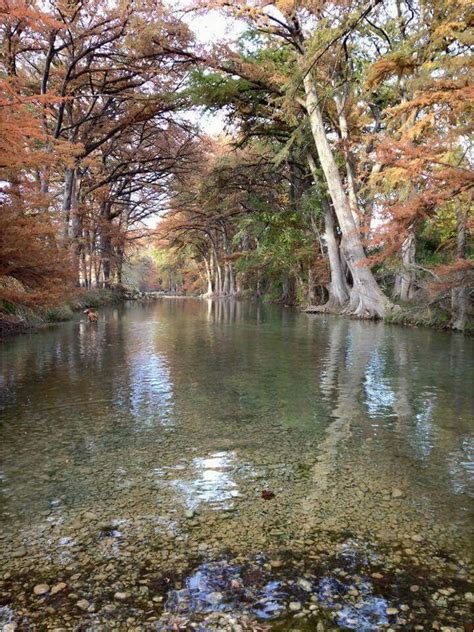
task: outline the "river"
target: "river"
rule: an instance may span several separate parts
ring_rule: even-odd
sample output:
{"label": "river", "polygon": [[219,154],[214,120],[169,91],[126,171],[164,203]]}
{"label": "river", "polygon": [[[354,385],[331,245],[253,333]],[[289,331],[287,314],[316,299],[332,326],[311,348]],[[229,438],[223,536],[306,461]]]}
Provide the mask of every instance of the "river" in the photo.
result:
{"label": "river", "polygon": [[470,545],[472,541],[474,458],[473,340],[460,335],[301,313],[287,308],[243,302],[166,298],[152,303],[125,305],[104,310],[97,326],[80,319],[5,341],[0,348],[0,626],[5,630],[294,630],[466,629],[473,600]]}

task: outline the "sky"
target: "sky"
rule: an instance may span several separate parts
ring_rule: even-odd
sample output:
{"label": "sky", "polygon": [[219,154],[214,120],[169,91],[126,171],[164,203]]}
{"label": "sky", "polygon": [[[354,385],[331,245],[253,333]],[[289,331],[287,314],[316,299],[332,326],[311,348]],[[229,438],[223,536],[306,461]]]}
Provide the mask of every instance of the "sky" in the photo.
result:
{"label": "sky", "polygon": [[[194,33],[199,44],[204,45],[212,44],[224,40],[229,41],[237,38],[245,29],[245,25],[243,22],[224,15],[218,11],[209,11],[204,15],[198,15],[194,13],[185,14],[184,18]],[[187,113],[186,118],[199,124],[202,130],[210,136],[218,136],[225,131],[225,116],[223,112],[209,113],[195,111]],[[192,0],[182,0],[178,6],[181,7],[188,7],[192,5]]]}

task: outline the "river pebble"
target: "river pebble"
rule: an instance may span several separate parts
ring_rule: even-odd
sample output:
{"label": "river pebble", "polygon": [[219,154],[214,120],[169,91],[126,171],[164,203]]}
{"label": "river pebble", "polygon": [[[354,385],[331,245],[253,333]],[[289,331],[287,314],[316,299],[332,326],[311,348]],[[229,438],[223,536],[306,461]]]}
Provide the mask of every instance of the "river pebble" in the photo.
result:
{"label": "river pebble", "polygon": [[34,594],[40,596],[45,594],[49,592],[50,587],[46,584],[39,584],[34,586],[33,590]]}

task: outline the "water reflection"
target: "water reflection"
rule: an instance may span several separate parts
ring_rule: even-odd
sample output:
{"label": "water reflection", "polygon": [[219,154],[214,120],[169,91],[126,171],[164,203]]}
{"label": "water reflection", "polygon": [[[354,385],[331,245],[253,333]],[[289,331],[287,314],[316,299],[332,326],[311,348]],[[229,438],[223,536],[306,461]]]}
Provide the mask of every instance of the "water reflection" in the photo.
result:
{"label": "water reflection", "polygon": [[[270,571],[268,561],[263,555],[239,564],[226,558],[200,564],[184,578],[183,587],[168,592],[163,615],[156,629],[163,630],[180,629],[192,614],[221,613],[230,612],[234,615],[250,614],[265,622],[284,617],[311,605],[313,609],[320,608],[324,611],[334,611],[333,620],[340,628],[368,632],[374,632],[388,626],[400,607],[404,608],[400,595],[388,585],[384,586],[389,595],[384,596],[367,575],[372,563],[365,555],[374,555],[369,551],[361,549],[360,543],[349,541],[342,545],[340,552],[328,563],[328,569],[308,568],[304,577],[298,576],[290,566],[281,569],[275,573]],[[203,623],[198,629],[209,629]]]}
{"label": "water reflection", "polygon": [[449,472],[454,494],[466,494],[474,499],[474,441],[467,438],[462,443],[461,447],[456,452],[448,454],[447,458],[448,462]]}
{"label": "water reflection", "polygon": [[164,358],[155,353],[146,353],[133,356],[130,363],[130,409],[132,414],[139,422],[141,427],[153,427],[156,422],[166,426],[173,424],[172,415],[174,400],[170,371]]}
{"label": "water reflection", "polygon": [[[411,330],[321,316],[309,317],[291,310],[236,301],[165,300],[155,304],[115,307],[95,327],[77,321],[3,343],[0,361],[1,402],[0,455],[3,481],[0,487],[0,511],[6,517],[35,514],[51,507],[51,501],[59,499],[65,508],[108,498],[111,489],[118,491],[141,489],[153,467],[173,467],[182,454],[194,451],[184,476],[175,476],[175,490],[189,509],[202,503],[221,508],[231,507],[240,488],[235,472],[244,466],[257,471],[266,461],[280,463],[279,447],[282,437],[294,444],[294,460],[313,458],[313,475],[320,488],[336,466],[336,457],[349,444],[353,453],[364,448],[371,463],[402,459],[405,483],[433,496],[433,503],[463,513],[472,475],[472,340],[426,330]],[[126,474],[121,476],[116,466],[123,466]],[[307,444],[315,447],[308,457]]]}
{"label": "water reflection", "polygon": [[[161,478],[169,478],[169,484],[176,490],[186,509],[195,510],[203,503],[214,509],[220,509],[229,510],[233,508],[235,499],[239,497],[238,485],[234,479],[234,470],[236,466],[236,456],[234,452],[216,452],[204,457],[195,457],[189,467],[183,463],[167,468],[155,469],[155,474]],[[186,478],[177,478],[176,474],[182,471],[186,474]]]}
{"label": "water reflection", "polygon": [[361,632],[374,632],[388,625],[389,619],[386,613],[388,605],[386,599],[373,594],[373,588],[370,581],[364,580],[357,583],[357,591],[360,597],[357,603],[351,603],[349,592],[354,588],[335,578],[325,578],[321,580],[319,591],[319,600],[329,608],[336,608],[335,622],[344,629],[357,630]]}
{"label": "water reflection", "polygon": [[[472,340],[423,330],[415,331],[328,317],[310,317],[288,309],[231,301],[164,300],[154,304],[121,306],[106,312],[96,328],[80,321],[9,341],[1,348],[0,499],[0,567],[32,577],[27,594],[48,578],[39,576],[47,566],[54,578],[82,577],[80,593],[99,611],[119,586],[130,596],[140,622],[150,616],[149,598],[140,589],[153,588],[156,570],[179,567],[180,581],[160,589],[167,603],[157,629],[174,629],[196,613],[197,629],[208,613],[235,613],[268,621],[314,607],[332,611],[331,624],[354,630],[376,630],[399,622],[387,611],[401,610],[400,583],[410,592],[412,568],[419,569],[420,560],[436,573],[440,566],[432,553],[446,546],[461,575],[469,513],[473,474]],[[127,601],[103,617],[126,630],[130,613]],[[31,607],[55,627],[47,598]],[[22,575],[17,586],[15,609],[25,607]],[[424,610],[436,589],[422,587]],[[397,549],[392,563],[385,550],[392,545]],[[0,608],[0,623],[14,615]],[[89,576],[91,561],[102,570]],[[367,549],[366,541],[375,542],[374,551]],[[78,608],[72,619],[86,616]]]}
{"label": "water reflection", "polygon": [[209,324],[227,324],[242,320],[242,318],[246,310],[244,302],[233,300],[218,300],[206,299],[205,302],[207,309],[207,320]]}
{"label": "water reflection", "polygon": [[[191,613],[203,614],[213,612],[252,613],[262,620],[271,620],[277,618],[286,612],[288,600],[291,596],[291,588],[282,581],[272,579],[270,574],[262,566],[264,560],[257,559],[251,567],[233,564],[224,559],[214,563],[206,563],[199,566],[186,580],[184,589],[170,591],[165,606],[167,612],[189,615]],[[170,629],[162,628],[159,624],[158,629]],[[254,580],[249,581],[250,577]]]}
{"label": "water reflection", "polygon": [[368,360],[364,377],[364,386],[366,398],[366,405],[369,416],[375,418],[382,416],[388,416],[394,414],[394,406],[396,402],[396,397],[387,380],[383,378],[384,368],[384,359],[377,349]]}

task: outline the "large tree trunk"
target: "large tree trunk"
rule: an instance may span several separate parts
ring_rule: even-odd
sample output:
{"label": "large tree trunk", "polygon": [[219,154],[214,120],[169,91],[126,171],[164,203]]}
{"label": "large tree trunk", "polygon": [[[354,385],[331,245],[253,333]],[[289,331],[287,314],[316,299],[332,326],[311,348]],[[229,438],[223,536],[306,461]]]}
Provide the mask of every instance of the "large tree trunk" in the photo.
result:
{"label": "large tree trunk", "polygon": [[100,254],[102,262],[103,275],[104,279],[104,286],[109,288],[111,280],[111,260],[113,255],[110,225],[111,221],[110,216],[110,206],[107,202],[103,202],[101,209],[100,238]]}
{"label": "large tree trunk", "polygon": [[234,268],[232,263],[231,261],[228,265],[229,271],[229,293],[231,296],[235,296],[236,292],[236,281]]}
{"label": "large tree trunk", "polygon": [[74,170],[72,176],[71,194],[69,200],[70,230],[71,243],[74,261],[74,265],[76,269],[76,284],[80,287],[83,283],[82,265],[83,243],[83,220],[80,205],[80,199],[81,179]]}
{"label": "large tree trunk", "polygon": [[229,277],[229,268],[227,263],[224,263],[223,285],[222,290],[222,294],[226,297],[229,293],[229,288],[230,284]]}
{"label": "large tree trunk", "polygon": [[315,304],[316,300],[315,281],[315,276],[313,268],[311,262],[308,267],[307,296],[307,304],[311,306]]}
{"label": "large tree trunk", "polygon": [[116,259],[116,280],[118,285],[122,285],[123,281],[123,271],[124,255],[124,251],[122,247],[117,248]]}
{"label": "large tree trunk", "polygon": [[408,234],[403,242],[401,251],[402,255],[402,260],[401,262],[402,268],[401,272],[396,275],[393,293],[393,297],[401,299],[403,301],[408,301],[412,299],[416,288],[414,280],[413,267],[415,263],[416,249],[416,238],[414,228],[412,225],[408,230]]}
{"label": "large tree trunk", "polygon": [[[235,280],[232,262],[227,259],[224,263],[224,278],[222,291],[223,295],[228,296],[233,296],[235,293]],[[222,229],[222,239],[224,255],[229,256],[232,252],[232,248],[229,241],[226,225],[223,222]]]}
{"label": "large tree trunk", "polygon": [[[326,245],[330,271],[330,283],[328,289],[329,297],[328,301],[325,305],[320,307],[320,311],[336,311],[342,309],[347,303],[349,299],[349,289],[345,277],[339,249],[339,245],[336,237],[335,224],[331,207],[329,202],[323,194],[321,197],[324,214],[324,238]],[[317,168],[313,157],[309,153],[307,159],[315,184],[317,181]]]}
{"label": "large tree trunk", "polygon": [[324,210],[324,219],[325,227],[324,238],[326,242],[330,267],[331,279],[328,290],[329,294],[329,298],[324,309],[331,310],[344,308],[347,304],[350,290],[347,284],[336,236],[335,224],[332,210],[328,200],[323,198],[322,202]]}
{"label": "large tree trunk", "polygon": [[282,304],[290,306],[295,304],[295,279],[287,273],[285,272],[282,277],[282,291],[279,300]]}
{"label": "large tree trunk", "polygon": [[216,252],[214,256],[215,258],[215,293],[218,297],[222,295],[222,270],[217,257],[217,256]]}
{"label": "large tree trunk", "polygon": [[75,268],[76,285],[81,286],[82,236],[82,217],[80,212],[78,199],[80,187],[80,179],[78,175],[77,169],[66,168],[64,174],[64,187],[62,207],[63,215],[63,222],[62,235],[64,239],[68,241],[70,247],[73,254],[73,264]]}
{"label": "large tree trunk", "polygon": [[243,285],[242,279],[240,274],[236,274],[235,277],[235,293],[237,296],[241,294],[244,288]]}
{"label": "large tree trunk", "polygon": [[63,209],[63,229],[62,234],[64,239],[67,239],[70,235],[70,221],[71,209],[75,192],[75,178],[76,174],[75,169],[67,168],[64,175],[64,189],[62,211]]}
{"label": "large tree trunk", "polygon": [[355,172],[353,162],[354,160],[349,147],[349,127],[345,111],[345,107],[347,98],[346,95],[341,95],[336,90],[334,97],[338,113],[339,125],[341,138],[344,146],[344,154],[346,173],[347,191],[349,204],[355,220],[359,226],[362,218],[359,215],[359,209],[357,197],[357,190]]}
{"label": "large tree trunk", "polygon": [[332,203],[342,232],[341,249],[348,265],[353,279],[353,286],[350,291],[350,299],[346,312],[361,318],[383,318],[390,303],[380,289],[367,263],[358,228],[354,219],[343,185],[340,174],[325,131],[322,114],[319,104],[315,85],[310,73],[306,72],[304,79],[306,105],[312,132],[322,169],[324,173]]}

